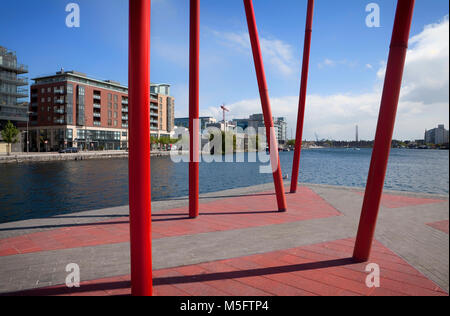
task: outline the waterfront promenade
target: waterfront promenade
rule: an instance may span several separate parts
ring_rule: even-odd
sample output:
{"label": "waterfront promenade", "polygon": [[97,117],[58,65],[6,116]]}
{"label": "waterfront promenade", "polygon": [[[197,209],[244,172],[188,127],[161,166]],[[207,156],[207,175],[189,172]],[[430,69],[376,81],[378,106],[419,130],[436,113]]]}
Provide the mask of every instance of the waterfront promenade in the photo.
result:
{"label": "waterfront promenade", "polygon": [[[153,260],[155,295],[229,296],[236,295],[396,295],[449,295],[449,207],[448,196],[427,195],[386,191],[383,197],[372,256],[369,262],[379,264],[381,271],[380,288],[367,288],[365,281],[368,274],[365,270],[367,263],[354,263],[351,258],[363,197],[361,189],[320,185],[302,185],[298,193],[287,195],[288,213],[277,213],[273,183],[201,195],[200,218],[195,220],[187,219],[187,198],[176,198],[153,203]],[[10,223],[0,224],[0,293],[5,295],[130,295],[129,236],[128,207],[124,206]],[[81,274],[81,288],[65,288],[66,266],[71,263],[79,264]]]}
{"label": "waterfront promenade", "polygon": [[[5,163],[16,163],[39,162],[64,161],[103,159],[128,158],[128,152],[123,150],[118,150],[114,151],[81,151],[77,153],[64,153],[62,154],[54,152],[46,153],[12,153],[9,156],[5,154],[0,154],[0,164]],[[151,155],[152,157],[169,156],[171,151],[162,151],[152,150]]]}

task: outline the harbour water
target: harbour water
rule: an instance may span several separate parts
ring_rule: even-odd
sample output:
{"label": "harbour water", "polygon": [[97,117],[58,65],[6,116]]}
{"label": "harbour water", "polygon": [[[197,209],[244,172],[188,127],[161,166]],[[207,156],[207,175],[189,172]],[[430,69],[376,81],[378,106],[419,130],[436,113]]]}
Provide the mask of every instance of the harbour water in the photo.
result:
{"label": "harbour water", "polygon": [[[0,223],[33,218],[37,218],[124,205],[128,204],[128,159],[112,159],[108,160],[63,161],[56,162],[10,165],[0,165]],[[449,151],[393,149],[391,153],[385,188],[392,190],[448,195],[449,191]],[[302,151],[300,182],[309,183],[364,187],[368,172],[371,155],[371,149],[354,150],[350,149],[315,149]],[[248,162],[240,163],[200,163],[200,192],[205,193],[272,182],[272,174],[260,174],[261,163]],[[152,158],[152,199],[159,200],[174,198],[188,195],[188,163],[175,163],[168,157]],[[293,152],[281,152],[280,157],[283,174],[290,174],[293,156]]]}

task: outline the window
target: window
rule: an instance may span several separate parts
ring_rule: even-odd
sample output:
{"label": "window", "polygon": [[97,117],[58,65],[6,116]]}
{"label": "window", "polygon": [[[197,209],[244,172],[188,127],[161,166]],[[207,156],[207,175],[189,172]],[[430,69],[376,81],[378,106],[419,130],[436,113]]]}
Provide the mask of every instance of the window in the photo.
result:
{"label": "window", "polygon": [[116,95],[114,95],[114,102],[118,102],[118,96]]}
{"label": "window", "polygon": [[112,109],[112,102],[108,102],[108,108],[111,109]]}
{"label": "window", "polygon": [[47,92],[50,93],[51,91],[51,87],[48,87]]}
{"label": "window", "polygon": [[114,120],[114,126],[117,127],[118,123],[118,121],[116,120]]}
{"label": "window", "polygon": [[116,103],[114,103],[114,109],[117,110],[118,108],[118,104]]}
{"label": "window", "polygon": [[41,88],[41,93],[44,94],[45,92],[45,88]]}
{"label": "window", "polygon": [[41,103],[45,103],[45,98],[41,98]]}
{"label": "window", "polygon": [[112,118],[112,111],[108,111],[108,118]]}
{"label": "window", "polygon": [[47,100],[47,102],[51,102],[51,97],[48,97]]}
{"label": "window", "polygon": [[116,112],[114,112],[114,118],[118,118],[118,113]]}
{"label": "window", "polygon": [[110,93],[108,93],[108,100],[111,101],[112,99],[112,94]]}
{"label": "window", "polygon": [[111,126],[112,124],[112,120],[110,119],[108,119],[108,126]]}

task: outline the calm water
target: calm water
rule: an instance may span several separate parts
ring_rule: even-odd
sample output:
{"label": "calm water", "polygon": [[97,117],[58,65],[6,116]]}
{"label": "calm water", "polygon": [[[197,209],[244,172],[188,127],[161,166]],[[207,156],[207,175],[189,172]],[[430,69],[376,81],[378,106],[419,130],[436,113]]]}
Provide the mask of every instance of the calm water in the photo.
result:
{"label": "calm water", "polygon": [[[123,205],[128,204],[128,160],[94,160],[13,165],[0,165],[0,222],[6,222]],[[385,188],[395,190],[442,194],[449,194],[449,151],[415,150],[406,150],[394,149],[391,154]],[[371,154],[371,150],[363,149],[359,151],[342,149],[304,150],[302,156],[300,182],[363,187],[367,177]],[[271,174],[259,174],[259,163],[201,163],[200,168],[200,187],[201,193],[213,192],[227,189],[271,182],[272,178]],[[152,159],[152,195],[154,200],[160,200],[188,195],[188,163],[173,163],[169,157]],[[292,152],[279,154],[284,174],[290,173],[293,156]]]}

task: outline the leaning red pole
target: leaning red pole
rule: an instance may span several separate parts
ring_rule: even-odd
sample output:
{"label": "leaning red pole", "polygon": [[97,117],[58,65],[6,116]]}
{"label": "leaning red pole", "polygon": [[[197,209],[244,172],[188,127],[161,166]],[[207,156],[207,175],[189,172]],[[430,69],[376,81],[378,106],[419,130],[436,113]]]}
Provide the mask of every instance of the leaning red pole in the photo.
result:
{"label": "leaning red pole", "polygon": [[[244,0],[244,4],[246,13],[247,20],[253,55],[257,77],[259,89],[265,124],[267,140],[271,157],[276,156],[277,163],[277,167],[273,174],[274,181],[277,199],[278,208],[281,213],[287,211],[287,207],[282,176],[281,166],[279,161],[278,146],[274,130],[274,126],[267,86],[260,46],[256,22],[252,0]],[[271,145],[271,139],[275,140]]]}
{"label": "leaning red pole", "polygon": [[151,182],[150,159],[150,111],[149,107],[150,101],[150,27],[151,5],[150,0],[129,0],[129,93],[130,109],[129,130],[130,134],[129,141],[129,194],[130,216],[131,287],[133,296],[152,296],[152,260],[151,237]]}
{"label": "leaning red pole", "polygon": [[312,32],[314,5],[314,0],[308,0],[306,25],[305,32],[304,46],[303,59],[302,74],[300,91],[299,106],[297,124],[296,137],[295,150],[292,171],[291,186],[290,193],[297,193],[300,163],[304,121],[306,102],[307,87],[309,67],[310,52]]}
{"label": "leaning red pole", "polygon": [[190,137],[190,151],[189,174],[189,214],[190,218],[196,218],[199,214],[199,62],[200,40],[200,0],[190,0],[190,63],[189,86],[189,115]]}
{"label": "leaning red pole", "polygon": [[415,0],[398,0],[397,9],[394,26],[385,78],[384,88],[381,103],[377,129],[365,194],[360,221],[353,257],[356,261],[366,261],[369,259],[377,221],[390,151],[402,81],[403,74],[414,7]]}

